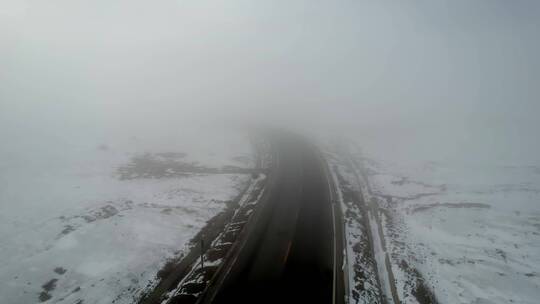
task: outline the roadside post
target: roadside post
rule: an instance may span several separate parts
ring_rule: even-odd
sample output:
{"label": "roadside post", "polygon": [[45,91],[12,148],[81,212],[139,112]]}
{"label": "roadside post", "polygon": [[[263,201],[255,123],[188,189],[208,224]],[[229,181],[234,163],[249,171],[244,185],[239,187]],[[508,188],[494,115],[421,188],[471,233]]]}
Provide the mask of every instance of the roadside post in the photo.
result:
{"label": "roadside post", "polygon": [[204,267],[204,237],[201,237],[200,242],[200,255],[201,265],[201,269],[205,268]]}

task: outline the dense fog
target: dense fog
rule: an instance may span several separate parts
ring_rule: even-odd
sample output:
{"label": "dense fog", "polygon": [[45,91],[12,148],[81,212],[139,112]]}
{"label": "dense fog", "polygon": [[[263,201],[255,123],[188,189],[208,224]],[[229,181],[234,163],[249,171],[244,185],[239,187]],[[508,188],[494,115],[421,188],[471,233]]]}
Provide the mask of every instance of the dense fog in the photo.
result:
{"label": "dense fog", "polygon": [[[435,303],[537,303],[540,296],[540,145],[540,1],[474,0],[405,1],[321,0],[0,0],[0,282],[0,302],[10,304],[43,303],[127,304],[180,303]],[[256,132],[280,129],[286,132]]]}
{"label": "dense fog", "polygon": [[3,149],[10,146],[17,151],[17,143],[66,136],[81,139],[110,140],[144,134],[151,137],[186,129],[195,124],[239,125],[270,124],[291,128],[346,133],[362,141],[403,147],[398,153],[404,155],[414,146],[410,156],[422,151],[434,158],[471,158],[513,164],[538,163],[539,147],[537,138],[540,88],[539,5],[534,1],[512,3],[505,1],[414,1],[406,3],[366,1],[161,1],[154,3],[143,1],[34,1],[4,0],[0,7],[0,118]]}

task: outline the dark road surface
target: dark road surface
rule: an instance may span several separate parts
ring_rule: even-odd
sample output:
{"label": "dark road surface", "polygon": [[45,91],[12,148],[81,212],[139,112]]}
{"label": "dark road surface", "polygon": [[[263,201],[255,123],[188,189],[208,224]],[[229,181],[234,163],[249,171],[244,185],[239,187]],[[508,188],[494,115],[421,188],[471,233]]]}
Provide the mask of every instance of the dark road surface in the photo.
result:
{"label": "dark road surface", "polygon": [[[273,178],[273,185],[268,189],[267,199],[262,205],[256,221],[250,228],[249,234],[233,258],[226,262],[219,276],[203,298],[203,303],[333,303],[334,283],[334,263],[341,266],[342,258],[334,256],[335,244],[331,191],[324,164],[315,148],[295,136],[282,135],[273,137],[277,161]],[[336,298],[343,299],[343,293]],[[340,271],[338,278],[343,277]],[[337,252],[342,252],[340,247]]]}

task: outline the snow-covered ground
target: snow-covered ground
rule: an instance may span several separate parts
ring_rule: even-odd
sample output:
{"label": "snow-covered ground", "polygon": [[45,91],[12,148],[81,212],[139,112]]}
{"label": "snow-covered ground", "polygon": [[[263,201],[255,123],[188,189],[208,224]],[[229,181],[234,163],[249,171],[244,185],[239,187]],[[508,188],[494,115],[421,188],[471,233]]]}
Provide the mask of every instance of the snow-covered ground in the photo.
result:
{"label": "snow-covered ground", "polygon": [[417,270],[426,286],[431,289],[439,303],[537,303],[540,298],[540,167],[526,164],[509,166],[492,162],[488,164],[482,161],[465,163],[461,162],[429,161],[429,157],[407,160],[387,157],[388,153],[375,149],[363,149],[360,142],[361,151],[352,156],[362,164],[370,189],[366,195],[376,198],[381,212],[384,234],[399,297],[404,303],[422,303],[422,297],[413,296],[419,290],[410,285],[416,284],[412,278]]}
{"label": "snow-covered ground", "polygon": [[380,136],[317,136],[319,143],[324,150],[336,184],[343,212],[346,238],[348,246],[345,253],[348,266],[350,303],[400,303],[423,304],[431,303],[452,304],[519,303],[528,304],[537,303],[540,298],[540,166],[534,158],[527,158],[521,153],[512,158],[504,157],[512,154],[508,147],[492,151],[479,141],[473,146],[458,146],[450,141],[445,142],[413,135],[393,136],[383,132]]}
{"label": "snow-covered ground", "polygon": [[119,177],[119,168],[127,167],[143,155],[170,163],[195,165],[199,168],[249,168],[253,166],[253,155],[247,135],[229,130],[218,131],[206,128],[193,128],[168,134],[166,138],[162,135],[133,137],[73,135],[68,130],[61,135],[45,133],[27,137],[11,138],[0,146],[0,281],[0,302],[8,304],[17,303],[130,303],[147,287],[153,284],[156,274],[168,259],[182,254],[190,240],[212,216],[224,209],[226,201],[235,198],[250,179],[250,175],[243,173],[187,174],[147,178],[140,174],[127,179]]}

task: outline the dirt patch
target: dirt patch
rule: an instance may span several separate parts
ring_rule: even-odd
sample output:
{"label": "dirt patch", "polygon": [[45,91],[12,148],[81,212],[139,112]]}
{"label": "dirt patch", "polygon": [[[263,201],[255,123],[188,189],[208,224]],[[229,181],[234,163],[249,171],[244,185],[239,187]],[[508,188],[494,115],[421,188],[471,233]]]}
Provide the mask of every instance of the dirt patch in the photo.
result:
{"label": "dirt patch", "polygon": [[39,298],[38,296],[40,302],[44,302],[52,298],[52,296],[47,292],[43,291],[39,294]]}
{"label": "dirt patch", "polygon": [[129,200],[122,201],[124,202],[119,202],[107,201],[104,206],[86,211],[86,213],[72,216],[61,216],[57,218],[63,222],[67,222],[69,224],[65,224],[63,230],[58,234],[57,239],[58,239],[74,231],[79,228],[84,224],[92,223],[97,221],[107,219],[119,215],[123,211],[132,209],[134,205],[133,201]]}
{"label": "dirt patch", "polygon": [[48,292],[52,291],[56,288],[56,284],[58,280],[59,279],[52,279],[40,287],[44,288],[43,289],[43,290]]}
{"label": "dirt patch", "polygon": [[52,298],[52,296],[50,293],[56,288],[56,284],[58,280],[59,279],[52,279],[50,280],[41,286],[43,290],[44,291],[40,292],[39,297],[38,297],[40,302],[44,302]]}
{"label": "dirt patch", "polygon": [[141,178],[161,178],[184,177],[193,174],[249,174],[261,171],[260,169],[243,168],[232,166],[227,166],[220,168],[211,168],[202,166],[195,162],[187,162],[179,160],[186,154],[174,152],[166,152],[154,154],[146,153],[146,154],[134,156],[128,164],[122,166],[117,169],[117,175],[120,180],[129,180]]}
{"label": "dirt patch", "polygon": [[75,231],[75,227],[71,225],[65,225],[63,230],[59,233],[62,235],[66,235],[74,231]]}
{"label": "dirt patch", "polygon": [[407,274],[407,278],[405,282],[406,286],[411,289],[411,293],[417,300],[419,304],[437,304],[438,302],[432,290],[426,285],[425,281],[422,276],[418,270],[412,267],[403,259],[399,265],[399,267]]}
{"label": "dirt patch", "polygon": [[422,205],[412,207],[411,213],[412,212],[413,213],[420,212],[428,210],[432,208],[440,207],[455,208],[471,208],[486,209],[490,208],[490,205],[479,203],[468,203],[464,202],[460,203],[441,203],[437,202],[432,204]]}
{"label": "dirt patch", "polygon": [[162,212],[160,213],[170,215],[172,211],[172,208],[166,208],[160,211]]}
{"label": "dirt patch", "polygon": [[418,181],[415,181],[411,180],[407,177],[401,177],[397,180],[395,180],[391,182],[391,184],[401,186],[408,184],[413,184],[421,186],[425,188],[433,188],[437,189],[441,192],[443,192],[447,190],[447,186],[443,184],[444,185],[433,185]]}
{"label": "dirt patch", "polygon": [[62,267],[55,267],[53,271],[58,274],[62,275],[67,272],[67,269],[66,269]]}
{"label": "dirt patch", "polygon": [[422,282],[421,281],[418,285],[417,283],[417,288],[413,290],[413,294],[419,303],[420,304],[433,304],[437,303],[436,299],[434,295],[428,287]]}
{"label": "dirt patch", "polygon": [[88,214],[81,217],[87,222],[88,224],[97,220],[106,219],[118,214],[119,210],[111,204],[108,204],[96,210],[92,211]]}

